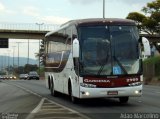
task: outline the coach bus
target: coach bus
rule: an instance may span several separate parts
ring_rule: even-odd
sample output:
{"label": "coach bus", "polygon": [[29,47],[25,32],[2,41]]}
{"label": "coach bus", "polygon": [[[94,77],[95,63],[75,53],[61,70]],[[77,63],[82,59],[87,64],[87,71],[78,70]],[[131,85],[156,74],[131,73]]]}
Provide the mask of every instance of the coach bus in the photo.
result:
{"label": "coach bus", "polygon": [[56,96],[60,92],[68,95],[71,97],[71,101],[75,103],[78,100],[86,98],[119,98],[120,103],[127,103],[130,97],[138,97],[142,95],[142,83],[143,79],[142,72],[141,45],[142,43],[140,39],[138,30],[134,21],[123,19],[100,19],[88,19],[72,20],[64,24],[57,30],[49,32],[45,36],[45,72],[46,86],[50,89],[51,95]]}

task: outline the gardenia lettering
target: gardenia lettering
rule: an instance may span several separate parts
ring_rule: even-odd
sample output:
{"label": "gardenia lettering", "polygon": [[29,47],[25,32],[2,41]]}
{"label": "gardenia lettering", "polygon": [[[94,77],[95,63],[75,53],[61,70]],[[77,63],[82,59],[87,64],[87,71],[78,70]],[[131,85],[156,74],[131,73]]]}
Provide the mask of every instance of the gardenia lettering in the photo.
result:
{"label": "gardenia lettering", "polygon": [[101,82],[106,83],[110,83],[110,80],[96,80],[84,79],[84,82],[93,82],[98,83],[96,82],[103,83]]}

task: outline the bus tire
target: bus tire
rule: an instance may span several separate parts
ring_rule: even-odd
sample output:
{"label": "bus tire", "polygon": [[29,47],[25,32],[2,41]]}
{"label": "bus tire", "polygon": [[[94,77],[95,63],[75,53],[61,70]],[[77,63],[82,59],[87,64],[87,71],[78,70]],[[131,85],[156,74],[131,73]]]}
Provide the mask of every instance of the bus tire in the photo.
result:
{"label": "bus tire", "polygon": [[74,102],[74,104],[78,103],[78,98],[74,97],[73,95],[71,82],[69,80],[68,85],[68,89],[70,98],[73,104]]}
{"label": "bus tire", "polygon": [[120,103],[127,103],[129,99],[129,97],[120,97],[119,99]]}
{"label": "bus tire", "polygon": [[51,82],[49,77],[48,80],[48,87],[50,90],[51,85],[50,87]]}
{"label": "bus tire", "polygon": [[54,84],[53,80],[51,80],[50,87],[50,91],[52,96],[57,97],[57,93],[59,92],[55,91]]}

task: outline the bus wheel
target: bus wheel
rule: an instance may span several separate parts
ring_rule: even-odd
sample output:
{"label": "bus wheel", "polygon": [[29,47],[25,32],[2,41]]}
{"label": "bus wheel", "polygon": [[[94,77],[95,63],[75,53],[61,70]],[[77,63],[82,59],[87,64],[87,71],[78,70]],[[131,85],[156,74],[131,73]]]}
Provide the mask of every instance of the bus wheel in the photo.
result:
{"label": "bus wheel", "polygon": [[55,91],[54,86],[53,80],[50,84],[50,91],[52,96],[57,97],[57,93],[59,92]]}
{"label": "bus wheel", "polygon": [[78,103],[78,98],[75,97],[71,95],[71,100],[74,104]]}
{"label": "bus wheel", "polygon": [[127,103],[129,99],[129,97],[120,97],[119,99],[120,103]]}
{"label": "bus wheel", "polygon": [[73,96],[72,87],[70,83],[69,86],[69,95],[72,102],[76,104],[77,102],[78,104],[78,98],[77,98]]}

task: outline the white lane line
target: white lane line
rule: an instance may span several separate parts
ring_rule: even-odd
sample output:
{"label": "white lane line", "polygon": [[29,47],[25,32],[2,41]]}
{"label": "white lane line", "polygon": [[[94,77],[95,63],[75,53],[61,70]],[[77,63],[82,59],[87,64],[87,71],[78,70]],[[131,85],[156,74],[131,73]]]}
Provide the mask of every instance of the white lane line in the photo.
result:
{"label": "white lane line", "polygon": [[40,110],[44,102],[45,98],[42,98],[40,102],[37,106],[36,108],[35,106],[35,110],[34,108],[30,113],[25,119],[33,119],[34,115],[35,114]]}
{"label": "white lane line", "polygon": [[44,98],[42,96],[32,91],[25,88],[21,86],[16,84],[12,84],[5,81],[4,82],[10,85],[13,85],[19,88],[20,88],[25,91],[32,94],[37,96],[41,98]]}
{"label": "white lane line", "polygon": [[61,107],[63,107],[63,108],[68,110],[74,113],[75,113],[80,116],[84,118],[85,119],[92,119],[90,118],[89,117],[84,115],[79,112],[76,111],[64,106],[53,101],[49,99],[46,99],[49,101]]}
{"label": "white lane line", "polygon": [[41,108],[44,102],[45,98],[42,98],[39,104],[38,105],[31,113],[37,113]]}

